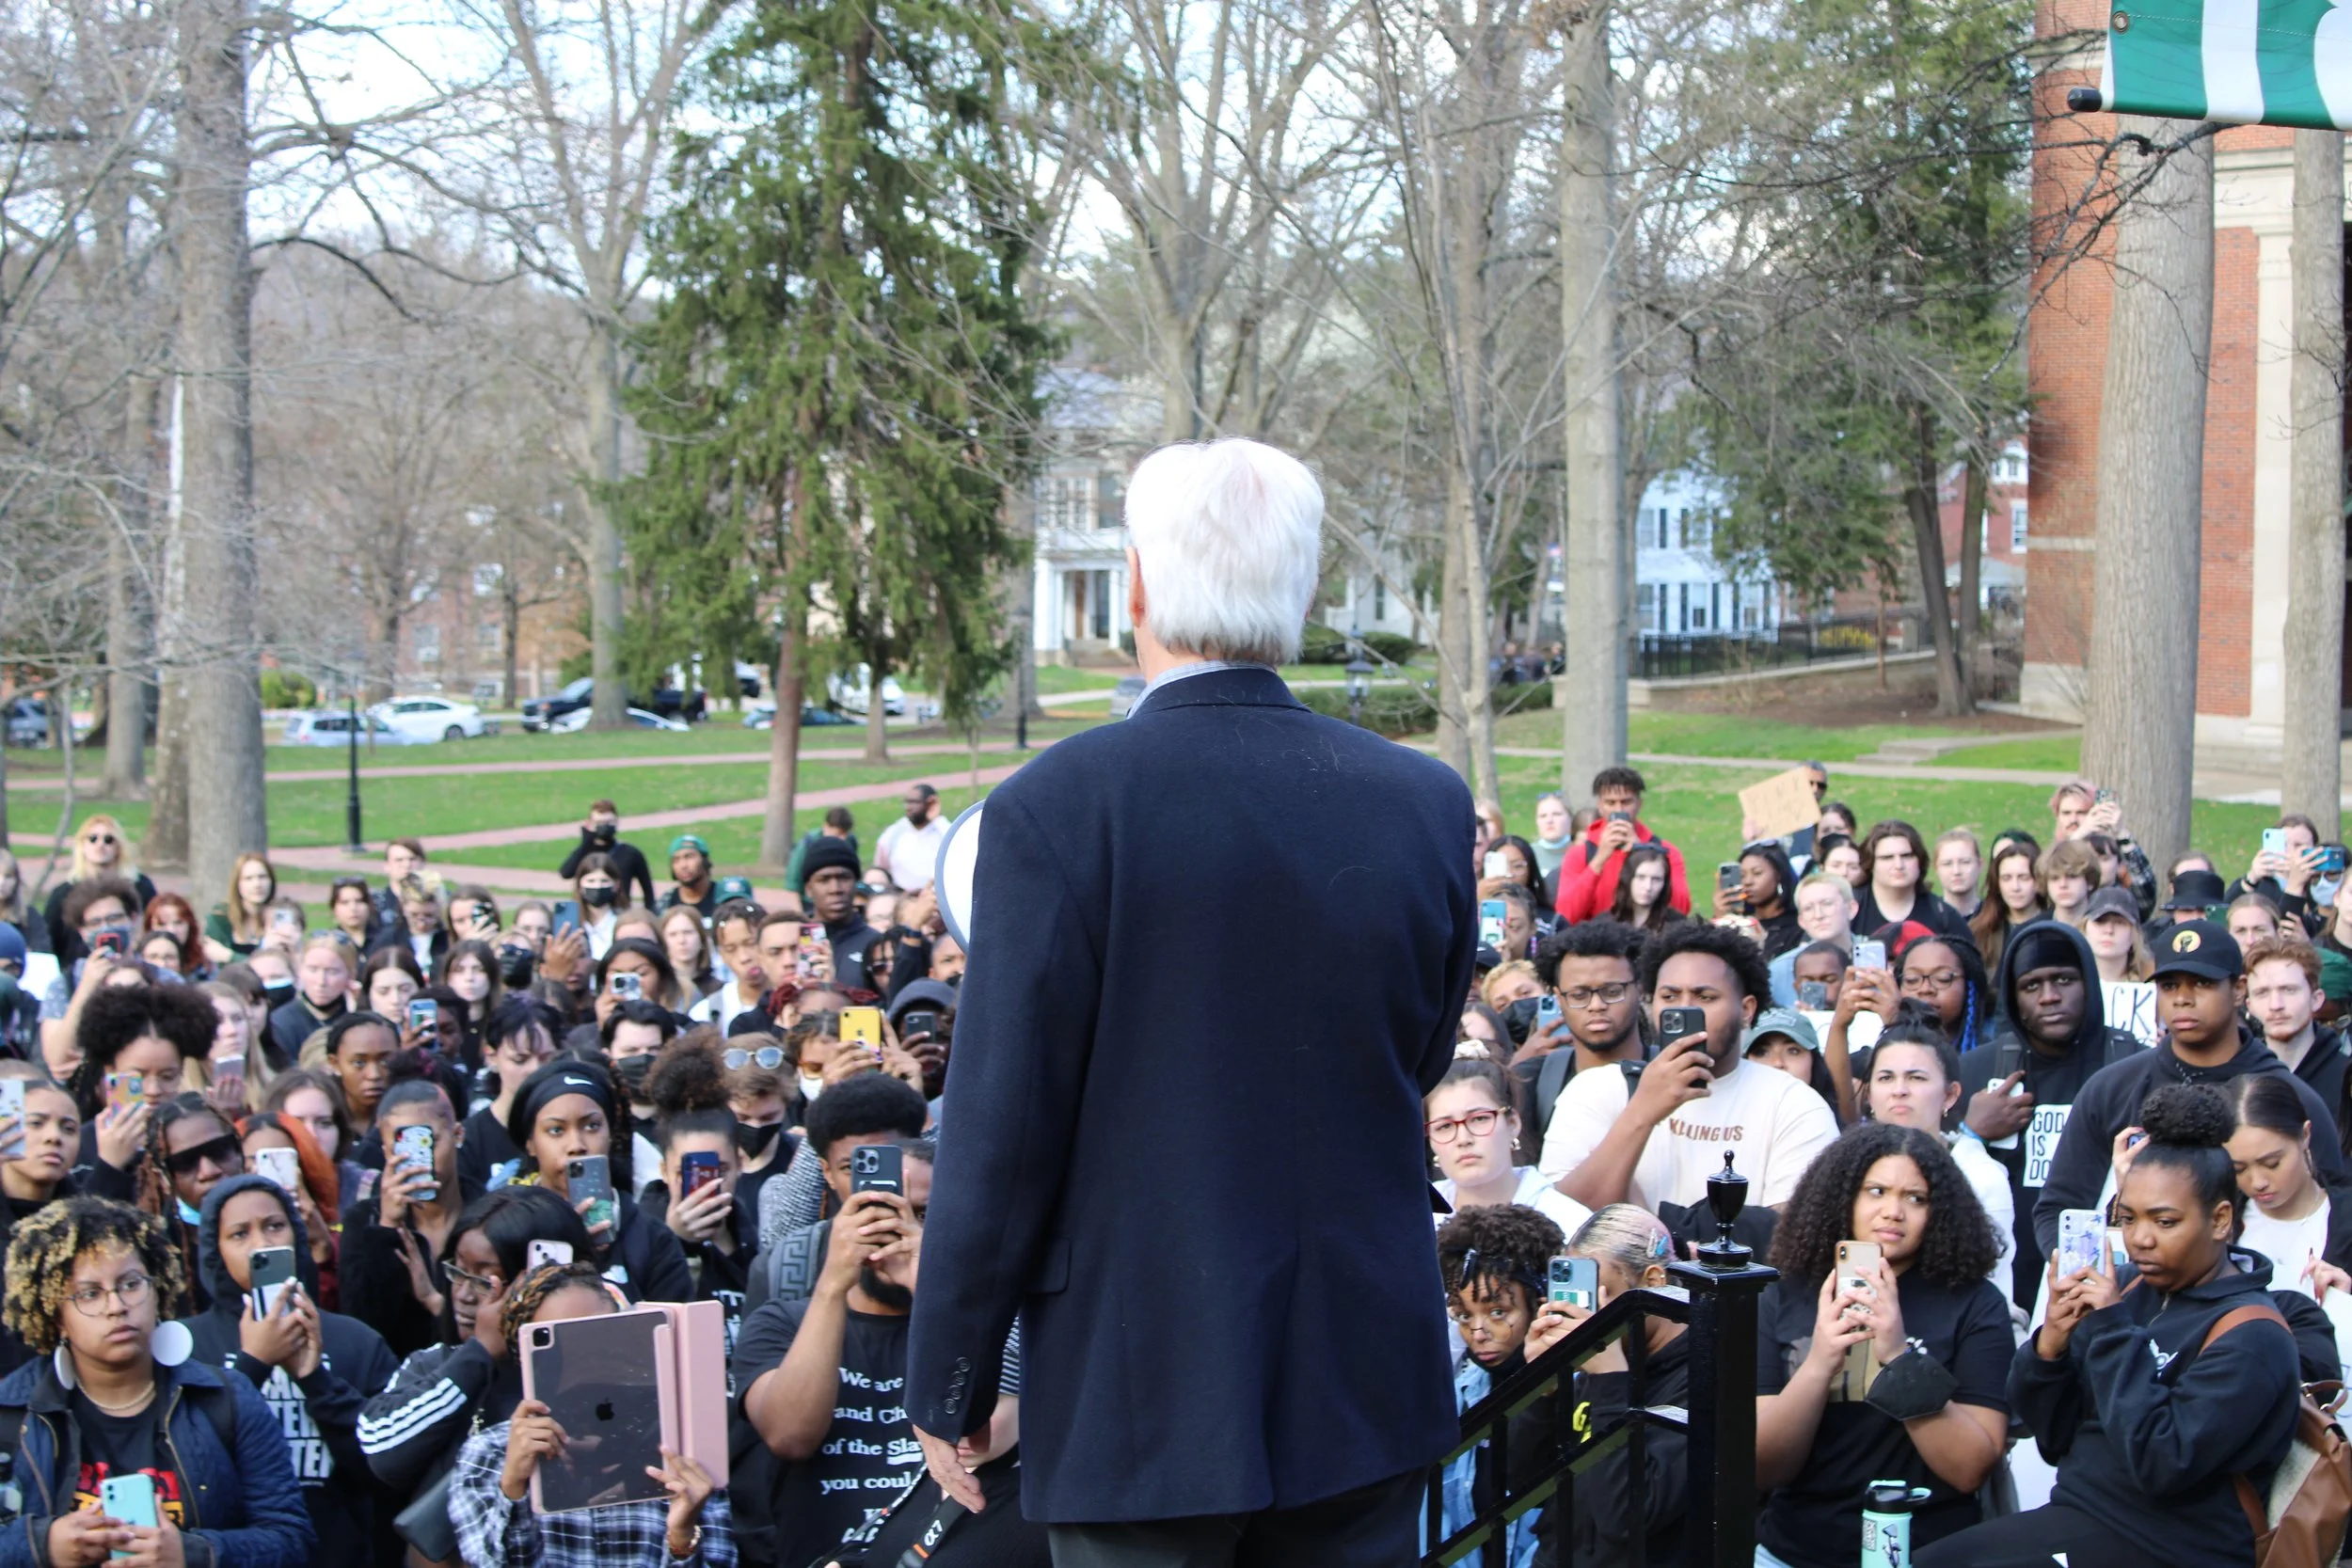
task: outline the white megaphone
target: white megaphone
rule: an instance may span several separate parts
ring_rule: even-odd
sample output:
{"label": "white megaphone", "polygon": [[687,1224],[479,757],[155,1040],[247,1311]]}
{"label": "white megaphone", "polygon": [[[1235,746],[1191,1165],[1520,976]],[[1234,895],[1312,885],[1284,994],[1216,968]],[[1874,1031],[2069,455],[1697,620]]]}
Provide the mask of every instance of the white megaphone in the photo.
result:
{"label": "white megaphone", "polygon": [[939,908],[948,930],[968,955],[973,947],[970,927],[974,897],[975,874],[979,848],[984,800],[968,807],[954,819],[942,845],[936,865],[935,878]]}

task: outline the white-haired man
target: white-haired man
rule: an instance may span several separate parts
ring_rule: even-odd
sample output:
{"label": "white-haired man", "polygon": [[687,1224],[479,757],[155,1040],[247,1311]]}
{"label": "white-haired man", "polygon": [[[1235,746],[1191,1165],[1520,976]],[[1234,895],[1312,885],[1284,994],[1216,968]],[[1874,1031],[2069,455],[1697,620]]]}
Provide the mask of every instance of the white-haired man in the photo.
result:
{"label": "white-haired man", "polygon": [[[1391,1564],[1414,1560],[1422,1476],[1455,1435],[1425,1180],[1422,1099],[1448,1068],[1475,942],[1471,797],[1440,765],[1297,705],[1272,667],[1294,656],[1317,586],[1322,493],[1303,465],[1261,444],[1228,440],[1160,449],[1138,466],[1128,491],[1130,603],[1146,689],[1128,721],[1067,738],[996,789],[985,815],[938,1183],[926,1224],[905,1402],[942,1488],[979,1507],[1006,1421],[992,1422],[1001,1345],[1021,1310],[1020,1488],[1025,1513],[1049,1526],[1057,1568],[1212,1568],[1237,1563]],[[1303,969],[1275,959],[1308,928],[1348,930],[1349,962]]]}

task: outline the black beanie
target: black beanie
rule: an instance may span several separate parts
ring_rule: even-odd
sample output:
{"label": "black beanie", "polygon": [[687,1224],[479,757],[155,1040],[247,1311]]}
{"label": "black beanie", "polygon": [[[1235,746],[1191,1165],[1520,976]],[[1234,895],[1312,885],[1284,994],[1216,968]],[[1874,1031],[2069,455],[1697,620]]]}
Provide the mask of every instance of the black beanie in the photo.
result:
{"label": "black beanie", "polygon": [[857,855],[846,840],[829,835],[819,835],[803,852],[801,869],[803,884],[821,870],[837,867],[846,869],[854,880],[862,871]]}
{"label": "black beanie", "polygon": [[2019,976],[2036,968],[2059,967],[2084,970],[2083,956],[2072,934],[2047,918],[2028,924],[2013,933],[2010,940],[2015,950],[2014,958],[2009,959],[2008,968],[2012,987]]}

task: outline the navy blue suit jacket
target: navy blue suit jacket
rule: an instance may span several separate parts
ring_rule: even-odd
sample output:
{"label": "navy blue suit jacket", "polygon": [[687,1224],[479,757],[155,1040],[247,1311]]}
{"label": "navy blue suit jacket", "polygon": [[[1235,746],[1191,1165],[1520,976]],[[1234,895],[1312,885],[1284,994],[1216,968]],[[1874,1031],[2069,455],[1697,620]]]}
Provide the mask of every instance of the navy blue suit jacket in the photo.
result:
{"label": "navy blue suit jacket", "polygon": [[994,1403],[994,1350],[1021,1312],[1024,1513],[1054,1524],[1148,1520],[1300,1506],[1432,1463],[1457,1435],[1425,1173],[1422,1097],[1449,1067],[1473,965],[1472,800],[1441,764],[1301,706],[1270,670],[1202,673],[1161,688],[1128,721],[1064,739],[993,792],[982,826],[969,970],[963,981],[912,1330],[906,1405],[916,1426],[940,1436],[977,1430]]}

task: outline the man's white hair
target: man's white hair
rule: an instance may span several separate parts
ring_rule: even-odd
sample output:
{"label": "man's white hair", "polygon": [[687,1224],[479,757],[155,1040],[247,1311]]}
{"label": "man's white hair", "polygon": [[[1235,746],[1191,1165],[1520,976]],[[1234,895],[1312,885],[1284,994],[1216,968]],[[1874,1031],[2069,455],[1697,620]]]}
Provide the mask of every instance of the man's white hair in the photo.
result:
{"label": "man's white hair", "polygon": [[1146,622],[1152,635],[1169,648],[1220,659],[1279,664],[1295,660],[1319,580],[1323,494],[1313,474],[1294,457],[1254,440],[1230,438],[1161,447],[1139,463],[1129,483],[1124,517],[1146,588]]}

